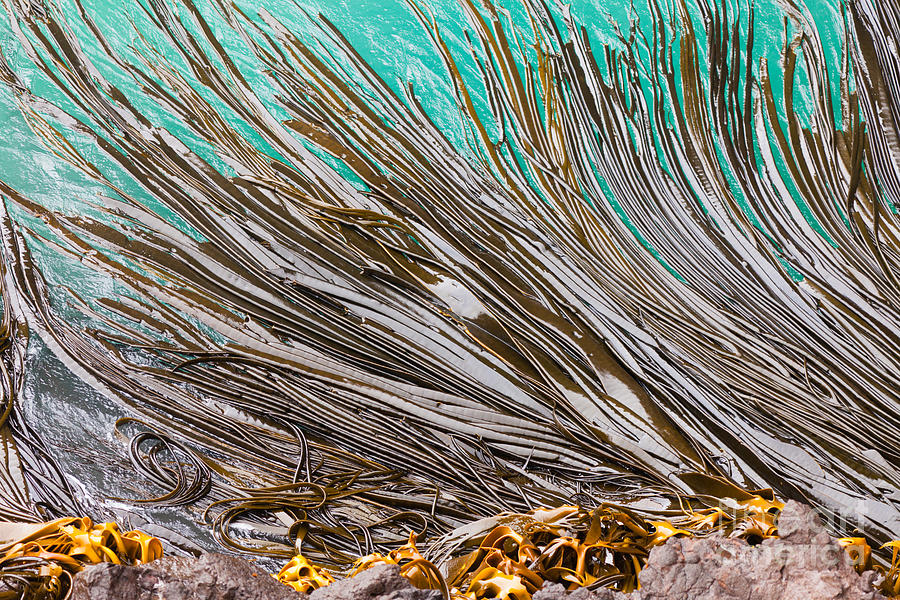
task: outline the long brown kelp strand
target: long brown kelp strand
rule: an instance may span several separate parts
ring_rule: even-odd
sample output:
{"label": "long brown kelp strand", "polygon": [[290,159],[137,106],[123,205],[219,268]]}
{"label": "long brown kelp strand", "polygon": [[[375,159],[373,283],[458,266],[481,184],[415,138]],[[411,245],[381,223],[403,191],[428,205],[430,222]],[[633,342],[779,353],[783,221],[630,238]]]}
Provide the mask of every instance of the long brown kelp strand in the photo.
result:
{"label": "long brown kelp strand", "polygon": [[[24,374],[28,330],[12,297],[11,275],[4,260],[0,268],[2,283],[2,322],[0,328],[0,415],[0,457],[3,467],[0,471],[0,520],[20,522],[36,522],[46,518],[84,512],[51,451],[23,416],[20,404]],[[9,248],[5,243],[2,254],[6,257]]]}
{"label": "long brown kelp strand", "polygon": [[[317,19],[321,45],[309,46],[264,9],[256,19],[229,5],[201,6],[182,0],[177,12],[164,0],[143,6],[169,53],[158,53],[146,36],[129,60],[117,54],[79,2],[82,24],[114,64],[229,167],[213,166],[137,108],[86,54],[58,5],[3,3],[19,43],[72,107],[36,97],[9,67],[1,74],[33,128],[56,153],[110,190],[96,207],[106,218],[53,213],[2,183],[7,209],[23,218],[5,220],[9,290],[30,326],[75,373],[140,416],[161,446],[142,456],[140,439],[131,452],[149,478],[171,489],[155,501],[212,503],[206,515],[225,544],[276,555],[294,554],[265,535],[279,531],[300,539],[326,562],[346,563],[370,549],[402,544],[398,530],[445,531],[475,517],[565,503],[631,502],[646,516],[684,502],[712,502],[735,489],[772,486],[782,497],[807,499],[826,513],[844,512],[866,496],[857,524],[880,541],[900,529],[898,457],[898,221],[895,209],[897,92],[888,75],[897,63],[885,44],[891,13],[858,2],[846,12],[848,44],[841,90],[831,90],[821,43],[800,4],[787,3],[781,66],[754,57],[753,11],[745,21],[701,0],[695,21],[685,4],[650,3],[654,22],[639,34],[622,32],[621,49],[598,48],[565,10],[524,0],[532,31],[520,32],[490,3],[463,2],[471,48],[491,114],[485,115],[426,5],[413,5],[446,67],[468,135],[471,154],[463,157],[428,116],[410,84],[399,97],[326,19]],[[66,320],[32,258],[33,246],[52,250],[115,280],[125,293],[91,302],[68,290],[69,303],[98,323],[93,329]],[[288,120],[270,112],[207,22],[211,11],[237,33],[262,66]],[[69,139],[86,138],[139,183],[154,207],[119,186]],[[800,69],[815,99],[806,124],[792,106]],[[221,114],[224,106],[272,151],[263,153]],[[241,519],[255,523],[253,544],[232,537]],[[160,468],[156,452],[172,452],[170,471]]]}

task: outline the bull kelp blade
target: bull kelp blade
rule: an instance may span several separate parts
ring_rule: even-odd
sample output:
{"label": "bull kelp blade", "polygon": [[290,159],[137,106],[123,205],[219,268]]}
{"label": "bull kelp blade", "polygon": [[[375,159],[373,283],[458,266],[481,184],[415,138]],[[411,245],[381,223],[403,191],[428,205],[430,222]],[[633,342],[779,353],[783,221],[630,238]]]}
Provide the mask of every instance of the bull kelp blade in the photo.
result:
{"label": "bull kelp blade", "polygon": [[[440,532],[473,517],[577,500],[590,504],[657,494],[714,496],[722,490],[710,476],[724,476],[745,487],[773,486],[783,496],[810,499],[827,512],[846,510],[861,491],[873,498],[859,524],[878,536],[900,528],[891,494],[897,494],[897,218],[871,156],[883,155],[849,85],[834,90],[820,40],[802,5],[787,4],[781,67],[757,56],[753,11],[735,15],[708,3],[647,6],[652,21],[614,46],[599,47],[569,13],[533,0],[518,5],[531,31],[516,28],[496,5],[462,2],[478,82],[424,4],[411,6],[434,41],[469,135],[471,155],[462,155],[429,118],[412,85],[395,91],[326,19],[316,19],[316,44],[303,41],[277,15],[191,1],[149,3],[139,44],[121,51],[105,37],[93,7],[47,3],[43,10],[5,3],[16,38],[66,103],[41,100],[8,67],[3,74],[35,132],[60,156],[109,189],[104,219],[55,213],[5,185],[6,202],[43,224],[15,235],[17,251],[6,257],[32,324],[75,371],[140,414],[160,441],[173,440],[213,463],[209,497],[223,511],[213,518],[226,544],[230,521],[267,506],[315,533],[305,541],[338,563],[369,538],[338,528],[330,508],[354,514],[354,526],[423,518]],[[123,297],[81,305],[99,324],[88,332],[61,319],[28,255],[43,244],[119,282]],[[206,157],[163,127],[113,79],[125,74],[216,156]],[[123,188],[76,143],[72,130],[87,138],[141,187],[140,195]],[[278,104],[276,112],[232,55],[251,52]],[[816,98],[804,123],[794,108],[794,90],[803,85]],[[307,435],[322,464],[297,469]],[[846,11],[853,46],[867,47],[853,11]],[[279,501],[276,496],[304,478],[311,490]],[[846,73],[859,73],[862,51],[848,54]],[[225,45],[215,28],[232,31],[243,47]],[[181,476],[171,482],[173,501],[189,483]],[[102,63],[82,50],[89,44],[103,53]]]}
{"label": "bull kelp blade", "polygon": [[2,292],[2,321],[0,325],[0,401],[0,482],[0,518],[9,521],[29,523],[66,514],[82,513],[80,505],[55,457],[39,434],[28,422],[19,403],[25,377],[26,347],[29,333],[18,297],[15,293],[14,271],[7,268],[7,258],[15,250],[16,238],[10,234],[10,222],[4,213],[2,244],[2,254],[5,258],[0,265],[0,288]]}
{"label": "bull kelp blade", "polygon": [[32,510],[31,499],[18,448],[11,430],[16,399],[21,387],[24,348],[21,342],[21,338],[26,329],[15,318],[6,289],[6,267],[0,267],[0,274],[4,279],[3,294],[2,321],[0,328],[0,388],[2,403],[0,418],[0,464],[4,465],[0,472],[0,513],[7,519],[28,521],[35,520],[35,515]]}
{"label": "bull kelp blade", "polygon": [[871,132],[869,136],[870,151],[868,166],[876,175],[880,187],[894,213],[900,204],[900,86],[900,60],[896,52],[896,28],[900,21],[900,10],[893,4],[881,5],[870,0],[848,4],[854,38],[854,64],[858,70],[860,82],[859,93],[863,115]]}

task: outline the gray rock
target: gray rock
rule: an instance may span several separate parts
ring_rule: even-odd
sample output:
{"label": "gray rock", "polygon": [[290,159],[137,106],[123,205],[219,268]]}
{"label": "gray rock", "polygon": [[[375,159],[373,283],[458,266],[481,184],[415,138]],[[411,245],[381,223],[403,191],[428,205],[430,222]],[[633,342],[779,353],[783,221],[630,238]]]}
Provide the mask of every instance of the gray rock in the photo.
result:
{"label": "gray rock", "polygon": [[313,591],[310,595],[310,600],[439,600],[441,596],[440,592],[432,590],[420,590],[412,586],[409,581],[401,576],[399,567],[395,565],[378,565],[362,572],[355,577],[338,581],[326,587]]}
{"label": "gray rock", "polygon": [[264,571],[255,568],[252,562],[221,554],[207,554],[198,559],[175,557],[167,557],[146,565],[132,567],[106,563],[90,566],[75,576],[71,600],[305,600],[306,596],[298,593],[277,581]]}
{"label": "gray rock", "polygon": [[557,600],[561,599],[572,600],[617,600],[629,598],[624,594],[606,589],[597,590],[592,592],[584,588],[579,589],[568,593],[562,584],[547,582],[542,589],[537,591],[533,596],[533,600]]}

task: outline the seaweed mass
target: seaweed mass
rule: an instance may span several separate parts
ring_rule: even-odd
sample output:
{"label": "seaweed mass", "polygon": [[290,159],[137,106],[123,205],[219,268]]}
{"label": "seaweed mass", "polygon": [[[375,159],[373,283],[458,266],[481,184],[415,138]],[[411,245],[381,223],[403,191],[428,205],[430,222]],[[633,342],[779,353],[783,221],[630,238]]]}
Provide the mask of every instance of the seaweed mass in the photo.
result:
{"label": "seaweed mass", "polygon": [[0,85],[32,132],[59,162],[93,186],[76,211],[42,200],[1,172],[3,312],[3,469],[0,473],[0,516],[9,521],[39,521],[89,512],[47,438],[22,407],[29,339],[40,339],[68,370],[127,414],[117,422],[84,424],[93,436],[119,436],[134,477],[152,492],[114,500],[136,507],[174,506],[201,521],[224,548],[286,561],[297,553],[334,569],[406,547],[411,531],[436,554],[457,529],[482,518],[576,504],[584,516],[614,506],[631,520],[660,521],[758,498],[802,500],[816,507],[839,536],[863,534],[878,547],[900,533],[900,57],[897,53],[900,9],[888,2],[849,0],[836,5],[828,34],[802,1],[650,0],[604,26],[606,40],[571,7],[542,0],[459,1],[452,24],[426,0],[402,4],[434,65],[431,79],[393,81],[329,18],[292,3],[263,8],[217,0],[135,0],[119,12],[84,0],[3,0],[5,38],[0,43]]}

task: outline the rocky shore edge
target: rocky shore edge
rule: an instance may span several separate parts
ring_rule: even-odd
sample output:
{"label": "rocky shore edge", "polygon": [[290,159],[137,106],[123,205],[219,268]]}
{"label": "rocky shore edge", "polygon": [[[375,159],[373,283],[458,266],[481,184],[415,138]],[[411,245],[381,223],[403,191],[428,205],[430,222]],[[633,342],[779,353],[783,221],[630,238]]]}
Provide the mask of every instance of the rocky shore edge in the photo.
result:
{"label": "rocky shore edge", "polygon": [[[815,512],[809,506],[788,501],[778,521],[779,536],[753,546],[743,540],[712,536],[704,538],[676,538],[652,550],[640,577],[642,588],[631,595],[604,589],[593,591],[582,589],[568,593],[561,585],[549,583],[534,595],[533,600],[737,600],[883,600],[884,596],[875,591],[877,574],[873,572],[857,573],[849,556],[827,532]],[[255,566],[253,562],[222,554],[208,554],[199,558],[167,557],[143,566],[126,566],[104,563],[88,567],[75,577],[71,600],[307,600],[439,600],[440,592],[413,588],[394,565],[380,565],[307,595],[295,592]]]}

